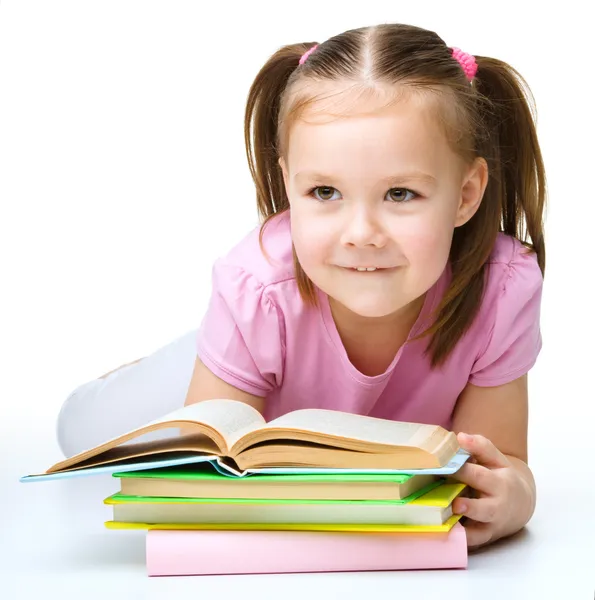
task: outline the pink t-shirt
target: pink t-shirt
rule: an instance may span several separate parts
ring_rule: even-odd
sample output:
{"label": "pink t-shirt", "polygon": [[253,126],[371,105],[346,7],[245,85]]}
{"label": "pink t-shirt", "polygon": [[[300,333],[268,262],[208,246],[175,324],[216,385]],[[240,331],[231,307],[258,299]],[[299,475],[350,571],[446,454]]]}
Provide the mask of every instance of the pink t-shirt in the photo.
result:
{"label": "pink t-shirt", "polygon": [[[202,362],[217,376],[237,388],[258,396],[266,396],[265,418],[269,420],[296,409],[317,407],[333,409],[395,420],[437,424],[449,428],[456,400],[468,382],[478,386],[497,386],[511,381],[526,373],[534,364],[541,348],[541,337],[539,325],[542,277],[535,255],[530,253],[514,238],[499,234],[490,262],[489,274],[483,302],[477,318],[441,368],[433,370],[423,352],[428,338],[404,344],[386,371],[378,376],[365,376],[351,364],[334,323],[327,295],[319,291],[320,308],[307,306],[300,297],[293,267],[289,215],[285,213],[271,220],[266,227],[263,242],[270,261],[261,252],[258,227],[214,265],[212,298],[197,337],[197,353]],[[421,332],[430,312],[439,303],[448,281],[447,270],[428,292],[420,315],[410,334],[410,338]]]}

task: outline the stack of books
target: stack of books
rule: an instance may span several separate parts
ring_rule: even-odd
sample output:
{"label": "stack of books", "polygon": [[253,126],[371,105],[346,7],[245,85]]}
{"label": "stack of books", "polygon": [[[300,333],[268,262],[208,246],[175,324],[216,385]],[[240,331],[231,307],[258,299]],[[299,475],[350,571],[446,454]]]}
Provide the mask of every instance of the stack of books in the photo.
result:
{"label": "stack of books", "polygon": [[352,474],[254,475],[246,478],[233,478],[187,467],[115,473],[121,483],[121,491],[104,500],[112,507],[114,520],[105,523],[110,529],[147,528],[147,570],[149,575],[172,575],[297,572],[462,567],[466,565],[466,540],[457,516],[452,514],[451,502],[466,487],[431,475]]}
{"label": "stack of books", "polygon": [[[148,576],[248,573],[269,573],[461,568],[467,567],[466,533],[452,510],[452,502],[466,487],[449,478],[469,457],[459,449],[455,435],[438,426],[397,422],[321,409],[296,410],[268,423],[250,406],[230,400],[211,400],[189,406],[51,467],[45,474],[22,477],[23,482],[111,471],[120,484],[120,491],[103,500],[113,511],[113,520],[105,522],[109,529],[146,529],[146,563]],[[172,436],[148,442],[137,439],[148,432],[174,427]]]}

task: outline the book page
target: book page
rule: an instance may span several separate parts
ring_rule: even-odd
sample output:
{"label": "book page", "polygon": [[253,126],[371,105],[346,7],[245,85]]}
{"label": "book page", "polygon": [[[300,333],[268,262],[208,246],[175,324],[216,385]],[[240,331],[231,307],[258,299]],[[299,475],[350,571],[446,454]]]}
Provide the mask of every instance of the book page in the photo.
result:
{"label": "book page", "polygon": [[[222,433],[226,431],[233,431],[244,426],[244,424],[257,422],[262,425],[265,421],[261,414],[255,409],[249,405],[239,401],[224,399],[209,399],[186,406],[180,408],[148,423],[147,426],[155,424],[177,421],[192,421],[211,425]],[[215,424],[221,424],[221,428]]]}
{"label": "book page", "polygon": [[[158,429],[162,430],[177,426],[179,431],[184,428],[184,434],[190,433],[206,435],[220,449],[220,453],[225,453],[230,444],[226,441],[238,431],[244,432],[256,429],[265,424],[265,420],[257,410],[242,402],[224,399],[208,400],[183,407],[132,431],[109,440],[95,447],[83,451],[52,466],[47,472],[53,472],[71,467],[118,446],[122,446],[127,449],[147,434]],[[149,442],[145,453],[150,454],[152,446],[157,450],[161,443],[160,439]],[[179,436],[169,436],[165,436],[174,440]]]}
{"label": "book page", "polygon": [[304,409],[291,412],[271,421],[260,429],[284,428],[293,429],[347,438],[374,444],[380,444],[394,446],[418,446],[420,439],[431,436],[439,427],[431,425],[393,421],[355,414],[323,409]]}
{"label": "book page", "polygon": [[174,452],[190,452],[211,454],[215,455],[220,453],[218,446],[211,437],[200,433],[193,433],[184,435],[162,436],[158,439],[153,439],[149,441],[136,441],[146,436],[131,437],[122,435],[122,443],[112,444],[105,444],[61,461],[48,469],[45,474],[63,472],[74,469],[80,469],[135,458],[148,457]]}
{"label": "book page", "polygon": [[263,416],[253,407],[242,402],[224,399],[202,401],[182,408],[168,415],[166,420],[193,421],[207,425],[219,433],[225,439],[228,449],[232,446],[234,441],[246,433],[260,428],[266,424]]}

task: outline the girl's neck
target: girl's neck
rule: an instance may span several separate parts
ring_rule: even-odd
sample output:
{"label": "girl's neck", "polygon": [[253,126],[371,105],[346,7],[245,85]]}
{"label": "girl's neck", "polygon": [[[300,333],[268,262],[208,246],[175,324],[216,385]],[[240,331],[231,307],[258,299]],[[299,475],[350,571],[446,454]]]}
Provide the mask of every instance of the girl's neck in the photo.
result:
{"label": "girl's neck", "polygon": [[334,322],[351,363],[364,375],[373,376],[384,373],[390,365],[400,348],[407,340],[412,328],[416,322],[422,309],[425,299],[425,294],[399,311],[383,317],[363,317],[354,313],[338,302],[329,297],[329,303]]}

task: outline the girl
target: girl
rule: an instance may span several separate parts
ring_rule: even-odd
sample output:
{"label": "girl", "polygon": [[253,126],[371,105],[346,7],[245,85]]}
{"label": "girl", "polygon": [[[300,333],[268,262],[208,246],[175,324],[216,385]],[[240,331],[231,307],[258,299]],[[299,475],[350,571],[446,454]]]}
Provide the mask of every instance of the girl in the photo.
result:
{"label": "girl", "polygon": [[[65,454],[72,454],[187,404],[221,396],[249,403],[270,419],[301,407],[321,407],[404,421],[435,423],[457,432],[460,444],[474,456],[456,475],[476,491],[475,498],[458,498],[454,508],[467,518],[468,544],[474,548],[518,531],[529,521],[535,506],[535,484],[527,463],[527,375],[541,348],[539,318],[545,256],[542,218],[545,194],[545,174],[523,79],[513,68],[497,59],[474,57],[447,46],[437,34],[413,26],[386,24],[347,31],[320,44],[293,44],[277,51],[259,72],[249,92],[245,120],[247,153],[263,223],[214,266],[211,302],[198,332],[192,332],[152,355],[76,390],[63,406],[58,423],[59,440]],[[100,421],[105,414],[122,415],[112,428]]]}

